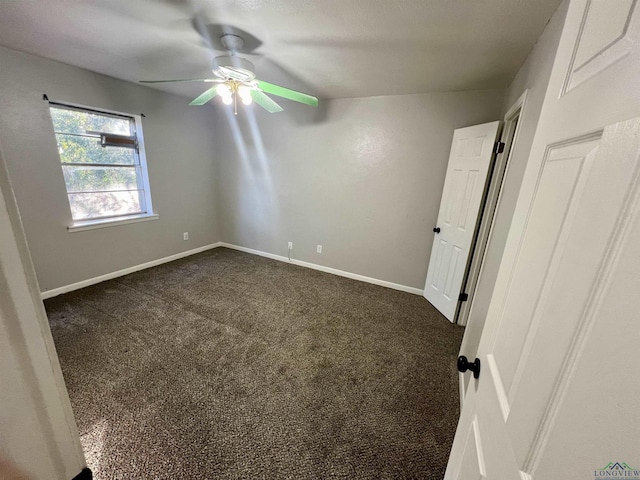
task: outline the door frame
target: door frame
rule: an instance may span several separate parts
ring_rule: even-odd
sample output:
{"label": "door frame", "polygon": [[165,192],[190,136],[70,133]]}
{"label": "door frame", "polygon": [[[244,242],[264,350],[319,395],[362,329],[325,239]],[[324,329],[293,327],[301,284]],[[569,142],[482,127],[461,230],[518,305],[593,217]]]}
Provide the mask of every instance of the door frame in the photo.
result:
{"label": "door frame", "polygon": [[7,168],[0,148],[0,243],[0,322],[0,333],[9,348],[0,348],[0,360],[10,368],[15,368],[15,378],[19,380],[10,386],[13,392],[6,413],[19,419],[18,424],[14,421],[3,421],[3,426],[7,426],[7,441],[1,452],[25,471],[44,478],[73,478],[86,467],[86,463],[72,409],[39,288]]}
{"label": "door frame", "polygon": [[[456,325],[466,326],[473,306],[473,301],[484,262],[486,252],[491,239],[495,218],[495,214],[500,204],[502,188],[507,177],[513,148],[517,141],[520,128],[522,115],[526,104],[528,90],[527,88],[508,110],[504,116],[502,129],[499,141],[505,144],[503,152],[497,155],[489,175],[487,190],[481,207],[480,218],[461,291],[468,294],[468,300],[464,302],[459,302],[457,311],[454,317]],[[461,400],[464,386],[461,385]]]}

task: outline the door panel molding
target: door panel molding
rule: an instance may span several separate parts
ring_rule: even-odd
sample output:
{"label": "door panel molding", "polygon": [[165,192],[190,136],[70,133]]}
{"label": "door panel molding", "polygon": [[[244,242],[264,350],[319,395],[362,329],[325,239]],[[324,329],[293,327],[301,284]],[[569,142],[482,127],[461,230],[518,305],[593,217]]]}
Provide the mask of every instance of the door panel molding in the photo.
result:
{"label": "door panel molding", "polygon": [[466,231],[468,223],[470,222],[469,215],[470,211],[469,207],[469,203],[475,192],[475,189],[477,185],[477,180],[480,174],[479,170],[469,170],[462,202],[461,203],[457,229],[461,231]]}
{"label": "door panel molding", "polygon": [[483,452],[482,439],[477,416],[474,416],[467,434],[463,455],[463,459],[460,465],[460,471],[458,475],[462,475],[465,480],[486,480],[487,476],[486,471],[486,466]]}
{"label": "door panel molding", "polygon": [[[605,2],[598,3],[588,0],[585,6],[579,31],[564,85],[560,96],[563,96],[580,84],[601,72],[630,53],[633,48],[633,38],[628,34],[638,28],[638,16],[636,12],[637,0],[615,0],[620,3],[628,1],[627,11],[621,10],[614,13],[619,17],[611,19],[613,12]],[[607,10],[607,16],[599,15],[593,11],[598,8]],[[619,30],[606,32],[605,23]],[[594,38],[599,34],[600,38]],[[615,21],[616,25],[612,25]]]}
{"label": "door panel molding", "polygon": [[450,300],[454,300],[452,297],[452,292],[454,277],[453,273],[457,270],[461,255],[461,248],[458,246],[452,246],[450,250],[451,251],[450,256],[448,273],[446,282],[446,286],[443,294],[446,298]]}
{"label": "door panel molding", "polygon": [[[497,323],[495,327],[491,329],[491,337],[488,343],[492,352],[495,347],[499,331],[503,323],[506,305],[514,284],[514,277],[518,269],[525,240],[525,234],[529,226],[535,203],[533,200],[538,193],[544,170],[544,160],[542,161],[532,192],[532,200],[529,205],[511,264],[508,272],[508,276],[504,286],[504,291],[498,308]],[[552,149],[557,149],[575,144],[584,143],[599,139],[602,135],[602,129],[596,132],[593,132],[547,146],[543,158],[548,159]]]}
{"label": "door panel molding", "polygon": [[[559,230],[552,248],[549,262],[542,280],[542,287],[535,302],[532,316],[524,339],[523,348],[517,349],[519,353],[513,378],[508,387],[508,395],[510,402],[514,401],[535,339],[538,328],[543,317],[549,296],[551,294],[560,261],[567,244],[579,205],[582,193],[589,178],[590,168],[593,162],[593,157],[600,143],[600,133],[592,137],[566,141],[550,146],[543,165],[540,186],[546,173],[558,177],[558,173],[549,171],[550,167],[571,162],[577,165],[571,165],[575,170],[575,177],[572,184],[572,190],[567,198],[567,203],[559,225]],[[532,204],[534,210],[538,200],[538,191],[535,192]]]}
{"label": "door panel molding", "polygon": [[487,362],[490,373],[493,380],[494,389],[499,403],[503,418],[503,420],[506,424],[510,413],[510,401],[507,393],[505,390],[495,358],[493,354],[487,354]]}
{"label": "door panel molding", "polygon": [[[579,360],[592,325],[599,312],[602,301],[610,285],[613,272],[621,260],[621,252],[627,241],[633,225],[632,219],[640,208],[640,161],[637,156],[640,151],[640,117],[607,127],[597,155],[604,158],[619,157],[625,153],[628,160],[632,160],[633,165],[614,165],[618,168],[630,167],[629,183],[621,202],[622,204],[606,244],[605,251],[588,294],[588,300],[581,313],[562,367],[544,411],[537,431],[525,460],[522,470],[534,476],[537,466],[559,413],[572,378],[579,364]],[[634,136],[617,135],[618,132],[626,133],[634,131]]]}

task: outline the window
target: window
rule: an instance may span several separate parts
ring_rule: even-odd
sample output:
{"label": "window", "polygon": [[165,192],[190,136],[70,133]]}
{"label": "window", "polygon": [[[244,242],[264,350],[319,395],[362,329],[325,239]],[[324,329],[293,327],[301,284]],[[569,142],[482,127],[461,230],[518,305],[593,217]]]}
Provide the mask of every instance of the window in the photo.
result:
{"label": "window", "polygon": [[147,172],[143,153],[141,156],[140,117],[103,112],[60,104],[50,103],[50,110],[74,226],[79,226],[151,216],[152,211]]}

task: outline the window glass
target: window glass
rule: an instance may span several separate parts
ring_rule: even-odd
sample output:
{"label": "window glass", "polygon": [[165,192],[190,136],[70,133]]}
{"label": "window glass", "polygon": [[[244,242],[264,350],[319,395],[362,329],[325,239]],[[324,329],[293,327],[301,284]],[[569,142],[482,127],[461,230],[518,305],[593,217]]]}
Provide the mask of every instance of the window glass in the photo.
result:
{"label": "window glass", "polygon": [[51,107],[51,114],[55,132],[84,134],[88,131],[97,131],[120,135],[129,135],[132,133],[130,127],[130,119],[122,117],[96,113],[84,110],[76,109],[71,107],[61,108]]}
{"label": "window glass", "polygon": [[69,201],[74,220],[82,220],[109,217],[119,217],[134,214],[139,214],[141,211],[141,199],[139,191],[123,192],[102,192],[69,194]]}
{"label": "window glass", "polygon": [[100,137],[96,135],[90,136],[84,136],[61,134],[56,134],[59,155],[62,163],[87,163],[110,164],[125,164],[134,165],[136,162],[136,153],[134,149],[118,147],[102,147],[100,144]]}
{"label": "window glass", "polygon": [[[141,163],[136,134],[135,118],[55,104],[49,107],[56,138],[57,146],[71,211],[74,222],[111,218],[117,219],[124,216],[145,214],[150,204],[149,192],[144,189],[148,184],[146,171]],[[130,146],[121,146],[103,145],[102,140],[105,134],[130,137]]]}

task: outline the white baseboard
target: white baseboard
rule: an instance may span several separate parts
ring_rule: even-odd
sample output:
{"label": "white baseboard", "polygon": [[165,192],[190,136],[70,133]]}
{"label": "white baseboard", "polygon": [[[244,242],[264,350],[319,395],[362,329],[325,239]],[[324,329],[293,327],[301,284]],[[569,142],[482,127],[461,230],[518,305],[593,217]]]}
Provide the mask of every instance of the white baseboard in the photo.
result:
{"label": "white baseboard", "polygon": [[79,289],[108,280],[149,268],[208,250],[221,246],[221,241],[216,243],[207,245],[194,249],[182,252],[155,260],[92,278],[61,287],[42,292],[41,293],[42,300]]}
{"label": "white baseboard", "polygon": [[294,259],[289,260],[287,257],[269,253],[223,242],[217,242],[208,245],[130,267],[61,287],[41,292],[41,297],[43,300],[115,278],[166,263],[195,254],[218,247],[224,247],[304,267],[352,279],[414,294],[419,295],[423,295],[423,290],[416,288],[344,271],[333,268]]}
{"label": "white baseboard", "polygon": [[261,256],[280,261],[293,264],[348,278],[402,291],[418,295],[423,295],[423,290],[418,288],[403,285],[353,273],[340,270],[333,268],[294,259],[289,260],[287,257],[240,246],[227,243],[221,241],[220,246]]}

